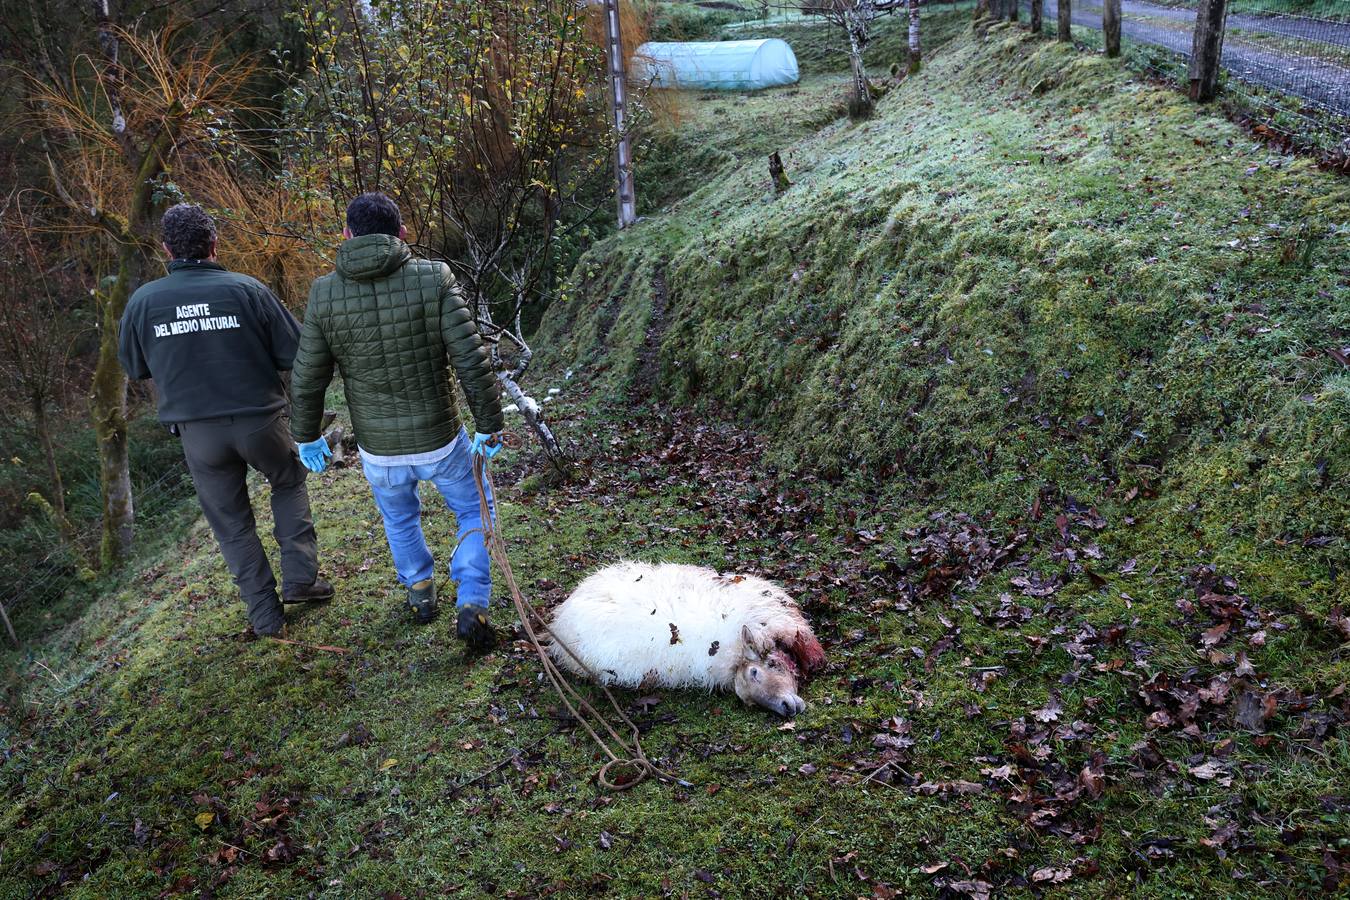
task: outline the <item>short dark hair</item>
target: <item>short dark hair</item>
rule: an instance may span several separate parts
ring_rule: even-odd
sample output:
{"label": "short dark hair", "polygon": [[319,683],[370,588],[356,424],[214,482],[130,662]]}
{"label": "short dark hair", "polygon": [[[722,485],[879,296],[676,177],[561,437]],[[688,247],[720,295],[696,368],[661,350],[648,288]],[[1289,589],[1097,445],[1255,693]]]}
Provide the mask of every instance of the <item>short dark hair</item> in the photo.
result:
{"label": "short dark hair", "polygon": [[358,196],[349,203],[346,212],[346,220],[347,228],[353,237],[370,234],[380,233],[398,237],[402,226],[400,211],[395,202],[383,192],[367,192]]}
{"label": "short dark hair", "polygon": [[200,206],[188,203],[180,203],[168,209],[163,215],[161,224],[162,238],[174,257],[180,259],[202,259],[211,256],[211,246],[217,235],[215,221]]}

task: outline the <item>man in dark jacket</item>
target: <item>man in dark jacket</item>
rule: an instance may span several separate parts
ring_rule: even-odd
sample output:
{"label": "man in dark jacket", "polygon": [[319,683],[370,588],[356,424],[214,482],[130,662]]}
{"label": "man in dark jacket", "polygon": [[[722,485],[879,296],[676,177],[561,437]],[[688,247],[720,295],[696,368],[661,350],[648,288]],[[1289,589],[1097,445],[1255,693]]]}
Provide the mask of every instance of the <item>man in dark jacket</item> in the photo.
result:
{"label": "man in dark jacket", "polygon": [[[351,201],[335,272],[317,279],[311,289],[292,379],[294,406],[291,434],[300,445],[301,460],[314,471],[323,471],[329,450],[319,437],[324,395],[336,367],[341,371],[348,406],[365,473],[381,514],[397,575],[408,590],[408,604],[417,622],[430,622],[435,614],[434,562],[420,527],[419,482],[432,481],[457,519],[459,544],[450,561],[450,576],[457,586],[457,634],[474,648],[486,648],[494,641],[486,613],[492,584],[471,455],[495,455],[503,422],[497,381],[476,325],[447,265],[411,256],[397,206],[386,195],[370,192]],[[463,389],[477,430],[472,441],[460,425],[449,375],[452,368]]]}
{"label": "man in dark jacket", "polygon": [[284,603],[331,599],[334,588],[318,577],[316,537],[305,485],[306,472],[289,437],[284,418],[286,395],[280,372],[291,370],[300,329],[296,321],[267,287],[249,276],[228,271],[216,261],[216,231],[213,219],[198,206],[182,203],[165,212],[162,222],[163,247],[171,259],[167,276],[141,286],[129,300],[120,328],[120,361],[131,379],[154,378],[160,420],[181,437],[184,453],[203,510],[245,602],[253,631],[262,636],[280,636],[285,622],[274,576],[256,530],[245,477],[250,466],[261,472],[270,484],[276,536],[281,552]]}

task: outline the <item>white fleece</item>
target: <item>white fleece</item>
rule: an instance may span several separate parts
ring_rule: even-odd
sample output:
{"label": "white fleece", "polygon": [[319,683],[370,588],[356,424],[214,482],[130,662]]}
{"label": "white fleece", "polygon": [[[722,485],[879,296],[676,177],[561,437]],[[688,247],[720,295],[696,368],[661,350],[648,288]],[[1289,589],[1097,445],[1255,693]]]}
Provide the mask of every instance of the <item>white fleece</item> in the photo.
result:
{"label": "white fleece", "polygon": [[[760,653],[773,649],[776,637],[788,641],[800,631],[811,631],[793,600],[777,585],[755,576],[724,575],[693,565],[622,562],[605,567],[587,577],[555,611],[549,628],[551,635],[568,646],[603,682],[626,686],[732,688],[736,670],[743,662],[742,626],[747,626]],[[555,642],[548,650],[560,666],[578,673],[585,672]]]}

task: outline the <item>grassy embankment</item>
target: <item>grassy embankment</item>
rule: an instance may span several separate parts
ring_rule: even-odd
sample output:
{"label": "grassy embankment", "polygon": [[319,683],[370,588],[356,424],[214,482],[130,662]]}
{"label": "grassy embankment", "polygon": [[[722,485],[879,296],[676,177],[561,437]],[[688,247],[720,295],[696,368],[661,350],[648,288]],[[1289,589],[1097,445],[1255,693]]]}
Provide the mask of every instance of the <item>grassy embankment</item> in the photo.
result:
{"label": "grassy embankment", "polygon": [[[1332,610],[1346,602],[1348,373],[1332,355],[1348,342],[1350,252],[1329,227],[1350,220],[1350,188],[1301,160],[1276,155],[1171,92],[1132,81],[1111,64],[1001,28],[955,39],[860,125],[810,112],[839,102],[833,89],[686,98],[682,129],[662,146],[664,171],[704,168],[661,198],[662,213],[594,248],[539,339],[564,394],[551,408],[592,459],[583,482],[539,490],[533,478],[502,490],[501,514],[518,572],[537,600],[558,600],[588,567],[626,554],[761,571],[786,582],[815,619],[833,660],[790,730],[724,697],[667,692],[643,711],[648,751],[696,786],[687,790],[650,784],[611,798],[587,781],[598,765],[583,739],[558,720],[523,647],[467,664],[447,638],[448,621],[419,631],[402,620],[379,525],[358,470],[337,468],[312,482],[325,560],[341,599],[295,617],[292,638],[347,648],[347,655],[238,639],[241,614],[205,526],[37,653],[24,697],[32,713],[3,734],[0,894],[67,882],[76,896],[195,891],[237,896],[462,894],[850,896],[933,891],[1177,896],[1298,895],[1344,883],[1350,751],[1342,732],[1349,664]],[[774,198],[761,154],[781,147],[793,187]],[[447,547],[447,516],[426,519],[432,541]],[[726,123],[757,143],[741,156]],[[716,141],[729,155],[701,159]]]}

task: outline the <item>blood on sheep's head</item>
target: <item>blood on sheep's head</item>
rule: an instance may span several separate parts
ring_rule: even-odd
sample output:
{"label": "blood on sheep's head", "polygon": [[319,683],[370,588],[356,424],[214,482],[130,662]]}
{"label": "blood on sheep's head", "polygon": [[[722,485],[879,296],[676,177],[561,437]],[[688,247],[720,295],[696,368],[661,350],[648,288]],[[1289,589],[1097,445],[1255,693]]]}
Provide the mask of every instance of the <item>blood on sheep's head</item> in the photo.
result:
{"label": "blood on sheep's head", "polygon": [[768,649],[757,646],[749,629],[742,628],[743,652],[735,673],[734,687],[737,694],[745,703],[759,705],[786,717],[794,716],[805,708],[805,701],[797,694],[798,676],[796,663],[790,655],[778,648]]}

